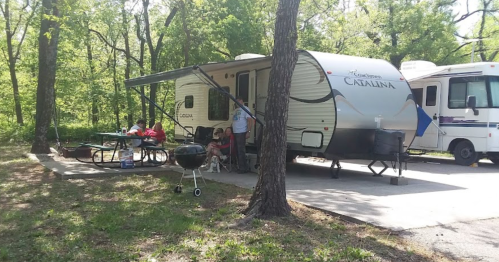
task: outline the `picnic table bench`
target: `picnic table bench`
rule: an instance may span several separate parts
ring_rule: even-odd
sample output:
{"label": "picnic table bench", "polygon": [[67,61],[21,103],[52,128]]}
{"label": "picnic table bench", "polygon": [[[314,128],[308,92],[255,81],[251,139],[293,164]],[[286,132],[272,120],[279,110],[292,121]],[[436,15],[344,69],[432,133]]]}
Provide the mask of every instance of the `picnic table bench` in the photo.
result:
{"label": "picnic table bench", "polygon": [[[81,148],[92,148],[96,150],[92,155],[91,161],[83,159],[76,158],[78,161],[86,163],[92,163],[100,167],[121,168],[121,163],[116,154],[119,150],[128,148],[126,140],[138,139],[142,142],[150,136],[123,135],[116,133],[96,133],[96,135],[101,137],[101,145],[84,142],[79,144]],[[140,159],[134,159],[133,162],[140,162],[140,167],[147,167],[163,165],[167,162],[168,156],[164,148],[160,146],[140,146]],[[160,159],[159,163],[154,163],[151,165],[144,165],[144,160],[146,156],[150,159],[150,154],[152,151],[156,151],[156,155],[160,154]],[[106,137],[116,141],[116,143],[114,147],[104,145],[104,138]],[[109,161],[109,155],[104,155],[104,152],[111,152],[112,151],[113,153]]]}

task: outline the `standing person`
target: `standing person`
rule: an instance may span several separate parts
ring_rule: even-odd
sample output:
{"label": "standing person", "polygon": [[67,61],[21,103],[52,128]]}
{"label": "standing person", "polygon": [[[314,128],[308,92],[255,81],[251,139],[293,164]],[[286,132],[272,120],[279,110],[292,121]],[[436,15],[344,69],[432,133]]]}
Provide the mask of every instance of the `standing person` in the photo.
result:
{"label": "standing person", "polygon": [[[234,112],[233,119],[232,127],[235,140],[236,148],[238,163],[238,173],[244,173],[248,172],[248,169],[246,159],[246,139],[249,138],[253,122],[253,118],[241,108],[236,104],[237,108]],[[250,111],[248,107],[244,106],[244,102],[242,98],[238,96],[237,100],[248,112]]]}

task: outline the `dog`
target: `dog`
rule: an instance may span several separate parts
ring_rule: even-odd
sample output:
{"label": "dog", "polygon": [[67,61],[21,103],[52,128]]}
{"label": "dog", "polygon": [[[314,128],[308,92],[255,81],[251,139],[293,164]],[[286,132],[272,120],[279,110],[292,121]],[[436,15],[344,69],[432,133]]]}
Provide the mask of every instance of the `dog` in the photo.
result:
{"label": "dog", "polygon": [[220,173],[220,165],[219,160],[217,156],[213,156],[211,159],[211,161],[209,169],[208,168],[207,172],[215,173]]}

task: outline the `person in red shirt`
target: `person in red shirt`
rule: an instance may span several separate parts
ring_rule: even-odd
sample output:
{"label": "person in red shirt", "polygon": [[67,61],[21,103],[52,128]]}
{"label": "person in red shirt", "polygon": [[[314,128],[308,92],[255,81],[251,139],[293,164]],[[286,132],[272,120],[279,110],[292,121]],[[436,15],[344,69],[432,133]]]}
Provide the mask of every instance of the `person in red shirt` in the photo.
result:
{"label": "person in red shirt", "polygon": [[223,129],[219,128],[216,130],[215,135],[219,137],[219,141],[220,142],[216,143],[213,142],[209,144],[207,149],[208,153],[207,160],[211,159],[211,157],[215,155],[219,157],[223,160],[225,160],[225,157],[229,155],[231,150],[231,145],[233,148],[234,144],[234,136],[232,133],[232,129],[233,128],[230,127],[226,128],[224,133]]}
{"label": "person in red shirt", "polygon": [[[166,140],[166,136],[164,130],[163,130],[161,122],[157,122],[153,127],[152,129],[146,129],[145,133],[143,134],[146,136],[150,136],[150,139],[143,142],[142,145],[147,145],[154,146],[162,143]],[[156,152],[154,149],[153,154],[153,160],[149,159],[148,162],[156,163],[160,163],[156,160]]]}

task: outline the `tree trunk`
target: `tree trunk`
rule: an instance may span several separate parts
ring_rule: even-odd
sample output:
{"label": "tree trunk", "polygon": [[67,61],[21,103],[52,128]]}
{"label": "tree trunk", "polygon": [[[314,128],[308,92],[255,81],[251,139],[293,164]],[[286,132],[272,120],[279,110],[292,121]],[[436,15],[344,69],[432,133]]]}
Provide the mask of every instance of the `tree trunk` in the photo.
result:
{"label": "tree trunk", "polygon": [[[145,34],[148,47],[150,55],[151,62],[150,64],[151,74],[157,72],[158,57],[163,45],[164,31],[159,35],[156,45],[156,47],[154,47],[152,40],[150,27],[149,14],[148,12],[149,0],[142,0],[143,5],[143,9],[145,28]],[[156,96],[158,84],[156,83],[150,85],[150,98],[151,102],[149,104],[149,126],[152,127],[155,122],[155,108]],[[164,25],[165,29],[168,28],[177,12],[179,8],[174,7],[166,19]]]}
{"label": "tree trunk", "polygon": [[39,67],[37,93],[36,108],[36,114],[35,137],[31,150],[32,153],[50,153],[50,149],[47,137],[47,133],[50,126],[51,117],[53,112],[54,90],[56,71],[57,50],[59,31],[59,25],[57,21],[49,20],[51,16],[58,17],[59,13],[57,6],[57,0],[43,0],[42,4],[44,16],[42,18],[39,36]]}
{"label": "tree trunk", "polygon": [[[126,62],[125,75],[125,79],[130,79],[131,61],[131,54],[129,41],[128,26],[126,13],[125,8],[125,1],[123,1],[122,4],[122,10],[123,28],[123,32],[122,34],[124,39],[125,45],[125,58]],[[133,122],[133,104],[132,99],[131,92],[128,87],[126,89],[127,111],[127,120],[128,128],[132,127],[134,123]],[[120,126],[117,128],[121,128]]]}
{"label": "tree trunk", "polygon": [[[136,35],[140,42],[139,66],[140,68],[140,75],[143,76],[145,75],[144,69],[144,65],[145,45],[146,41],[143,36],[141,30],[140,24],[140,20],[138,15],[135,15],[136,27]],[[141,103],[141,107],[142,119],[145,120],[147,119],[147,109],[145,97],[145,88],[142,84],[140,87],[140,91],[141,97],[140,96]]]}
{"label": "tree trunk", "polygon": [[116,118],[117,130],[120,130],[121,126],[120,127],[119,107],[119,84],[117,78],[117,71],[116,69],[117,65],[117,61],[116,50],[113,50],[113,73],[114,93],[114,109]]}
{"label": "tree trunk", "polygon": [[264,131],[261,152],[261,163],[258,181],[248,207],[245,211],[245,215],[266,218],[277,216],[286,216],[290,214],[291,209],[287,201],[285,186],[287,137],[286,132],[286,125],[288,117],[288,111],[291,81],[293,73],[298,57],[296,49],[297,36],[296,21],[300,0],[280,0],[276,16],[275,35],[267,103],[266,104],[266,115],[265,120],[266,124]]}
{"label": "tree trunk", "polygon": [[12,41],[12,37],[16,33],[11,31],[10,22],[11,13],[10,12],[10,1],[8,0],[5,2],[5,6],[2,11],[4,16],[6,25],[5,29],[7,44],[8,58],[8,62],[11,79],[13,90],[15,109],[17,121],[18,125],[23,125],[23,119],[21,106],[20,99],[18,82],[16,72],[16,63],[17,57],[15,57],[14,52]]}
{"label": "tree trunk", "polygon": [[[85,43],[87,51],[87,61],[89,65],[90,75],[90,79],[89,83],[90,87],[91,105],[91,114],[92,124],[95,125],[97,124],[99,120],[98,101],[98,97],[94,80],[95,76],[95,68],[93,64],[93,59],[92,48],[91,44],[90,31],[88,29],[85,37]],[[90,29],[88,20],[85,20],[86,28]]]}

